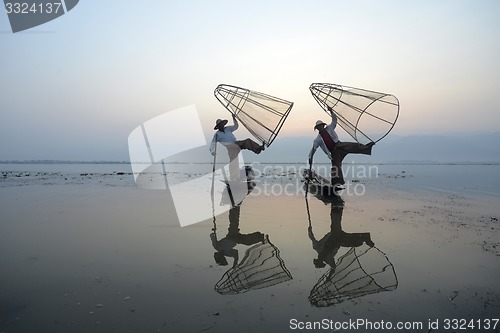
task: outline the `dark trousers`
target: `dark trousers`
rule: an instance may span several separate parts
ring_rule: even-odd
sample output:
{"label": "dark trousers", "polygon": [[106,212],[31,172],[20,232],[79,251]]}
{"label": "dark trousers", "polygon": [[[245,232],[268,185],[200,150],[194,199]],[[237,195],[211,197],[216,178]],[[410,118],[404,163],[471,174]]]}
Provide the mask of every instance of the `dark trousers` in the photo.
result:
{"label": "dark trousers", "polygon": [[241,150],[244,149],[250,150],[257,154],[259,154],[262,150],[260,145],[252,140],[248,138],[248,139],[235,141],[234,143],[226,146],[228,153],[230,161],[230,180],[236,180],[240,178],[240,175],[238,159],[238,155]]}
{"label": "dark trousers", "polygon": [[356,154],[362,154],[371,155],[372,146],[367,145],[358,143],[346,142],[337,142],[334,148],[331,152],[332,159],[331,178],[332,185],[340,185],[345,184],[342,169],[342,164],[343,160],[347,155],[351,153]]}

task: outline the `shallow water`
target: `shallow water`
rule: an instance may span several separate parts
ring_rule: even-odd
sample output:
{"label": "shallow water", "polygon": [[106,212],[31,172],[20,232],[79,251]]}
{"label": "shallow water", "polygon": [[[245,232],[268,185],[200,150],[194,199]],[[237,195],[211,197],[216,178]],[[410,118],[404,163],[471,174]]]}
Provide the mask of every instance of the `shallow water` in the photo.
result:
{"label": "shallow water", "polygon": [[[327,319],[339,323],[364,319],[373,323],[407,321],[422,323],[422,327],[397,330],[403,332],[429,332],[429,321],[438,320],[443,330],[446,318],[484,320],[497,317],[500,311],[500,260],[498,166],[378,166],[378,172],[366,177],[346,174],[353,191],[342,195],[343,202],[326,203],[311,195],[306,202],[298,172],[275,165],[254,166],[261,172],[255,189],[238,208],[181,229],[169,191],[141,189],[134,185],[132,174],[121,165],[42,166],[22,165],[2,165],[3,179],[0,184],[2,218],[0,224],[0,332],[144,332],[148,331],[173,332],[290,332],[299,326]],[[319,257],[311,239],[320,240],[330,232],[337,235],[340,229],[346,233],[369,233],[375,247],[371,249],[365,242],[359,246],[337,238],[328,238],[328,259],[323,268],[316,268],[312,260]],[[226,247],[236,249],[239,257],[234,261],[235,251],[228,251],[228,266],[219,266],[214,259],[215,248],[210,237],[214,230],[218,241],[226,237]],[[215,290],[217,283],[229,275],[232,288]],[[323,280],[329,289],[317,285],[324,275],[331,279]],[[358,256],[347,255],[339,261],[353,246]],[[335,327],[327,326],[317,330],[331,332]],[[364,326],[352,331],[374,331]],[[317,295],[330,296],[317,303]]]}

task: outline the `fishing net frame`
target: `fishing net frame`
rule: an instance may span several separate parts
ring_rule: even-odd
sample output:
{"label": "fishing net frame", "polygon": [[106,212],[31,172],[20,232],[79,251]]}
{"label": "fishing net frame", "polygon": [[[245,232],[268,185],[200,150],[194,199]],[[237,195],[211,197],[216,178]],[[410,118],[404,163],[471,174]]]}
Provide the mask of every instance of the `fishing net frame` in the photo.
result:
{"label": "fishing net frame", "polygon": [[[226,84],[219,84],[213,92],[218,101],[232,114],[237,118],[254,137],[269,147],[277,136],[289,114],[292,108],[294,103],[283,99],[248,89]],[[268,123],[261,119],[257,119],[257,115],[252,112],[255,108],[269,113],[275,117],[281,117],[277,122]],[[259,130],[250,124],[252,121],[264,130]]]}
{"label": "fishing net frame", "polygon": [[[308,298],[311,304],[317,307],[324,307],[342,303],[343,301],[385,291],[392,291],[397,289],[398,282],[394,267],[387,255],[375,246],[371,247],[366,246],[364,249],[353,247],[337,260],[336,267],[329,270],[319,279],[312,289]],[[370,251],[377,251],[375,253],[385,259],[386,263],[378,271],[372,272],[367,272],[360,261],[361,257]],[[384,284],[375,279],[380,276],[390,281]],[[355,278],[357,273],[359,277]]]}
{"label": "fishing net frame", "polygon": [[[286,267],[283,260],[280,256],[280,252],[278,248],[269,241],[268,235],[266,235],[264,242],[254,245],[246,250],[245,255],[241,262],[236,266],[231,268],[223,274],[221,278],[214,287],[215,291],[222,295],[232,295],[242,293],[252,290],[265,288],[288,281],[294,278]],[[268,248],[272,248],[271,252],[272,256],[266,258],[258,265],[254,265],[257,260],[261,258],[262,253]],[[277,262],[265,269],[255,269],[262,268],[267,264],[271,263],[271,258],[276,258]],[[257,252],[258,256],[254,258],[253,257]],[[266,275],[261,273],[265,271]],[[269,272],[274,274],[268,275]]]}
{"label": "fishing net frame", "polygon": [[[309,89],[314,98],[324,111],[329,115],[328,107],[331,107],[337,116],[338,120],[338,125],[342,128],[355,140],[360,143],[377,142],[383,139],[394,127],[399,116],[400,102],[394,95],[341,85],[328,83],[311,83]],[[370,116],[386,124],[382,134],[373,135],[365,133],[360,127],[360,121],[365,118]],[[384,107],[392,109],[390,112],[390,119],[386,119],[386,116],[376,115],[371,109],[377,111],[375,107]],[[352,110],[355,120],[349,119],[345,116],[346,110]],[[353,105],[349,100],[351,98],[356,98],[360,106]]]}

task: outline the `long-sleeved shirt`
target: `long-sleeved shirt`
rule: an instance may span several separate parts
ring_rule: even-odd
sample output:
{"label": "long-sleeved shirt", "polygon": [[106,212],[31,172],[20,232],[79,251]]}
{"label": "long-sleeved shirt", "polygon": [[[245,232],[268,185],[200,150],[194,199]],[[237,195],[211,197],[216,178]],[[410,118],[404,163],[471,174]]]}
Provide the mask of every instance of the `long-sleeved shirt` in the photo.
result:
{"label": "long-sleeved shirt", "polygon": [[228,126],[224,127],[224,131],[219,130],[215,133],[211,142],[210,148],[210,152],[213,153],[215,152],[216,143],[219,142],[225,146],[229,145],[233,143],[237,140],[233,132],[238,129],[239,125],[236,119],[234,117],[233,120],[234,124],[232,126]]}
{"label": "long-sleeved shirt", "polygon": [[[309,159],[312,159],[314,154],[318,147],[320,147],[330,159],[332,158],[329,150],[326,146],[320,134],[319,133],[313,142],[313,146],[309,154]],[[336,113],[332,113],[332,119],[331,124],[327,125],[324,130],[330,135],[336,144],[339,140],[335,130],[334,130],[337,124],[337,118],[335,114]]]}

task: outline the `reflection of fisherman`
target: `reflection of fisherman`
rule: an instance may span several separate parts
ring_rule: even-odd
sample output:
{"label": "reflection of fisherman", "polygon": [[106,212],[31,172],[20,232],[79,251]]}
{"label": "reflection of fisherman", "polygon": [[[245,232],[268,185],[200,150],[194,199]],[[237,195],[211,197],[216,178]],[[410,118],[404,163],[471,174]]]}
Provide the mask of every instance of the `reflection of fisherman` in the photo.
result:
{"label": "reflection of fisherman", "polygon": [[241,234],[239,228],[240,210],[240,206],[234,206],[229,211],[229,220],[230,222],[227,235],[219,241],[214,230],[210,235],[214,249],[218,252],[214,252],[214,258],[217,264],[224,266],[229,265],[225,257],[230,257],[234,258],[233,265],[234,268],[238,263],[238,250],[234,248],[237,244],[252,245],[260,242],[264,242],[264,234],[259,232],[255,232],[248,234]]}
{"label": "reflection of fisherman", "polygon": [[374,246],[369,233],[347,233],[342,230],[341,222],[344,205],[344,201],[338,196],[331,204],[331,231],[318,241],[313,234],[311,223],[308,228],[308,235],[312,242],[313,247],[318,253],[318,257],[312,260],[316,268],[320,268],[325,267],[327,264],[334,268],[336,267],[335,261],[335,257],[340,247],[357,247],[365,243],[372,248]]}
{"label": "reflection of fisherman", "polygon": [[253,151],[256,154],[260,154],[260,152],[265,150],[265,144],[260,145],[249,138],[242,140],[237,140],[233,132],[238,129],[239,125],[234,114],[233,115],[233,126],[224,126],[229,122],[226,120],[217,119],[214,129],[218,131],[215,133],[211,142],[210,151],[213,157],[216,153],[216,145],[218,141],[227,148],[230,161],[232,162],[230,171],[231,179],[235,179],[239,178],[238,155],[241,149],[245,149]]}
{"label": "reflection of fisherman", "polygon": [[309,154],[309,165],[312,165],[314,154],[319,146],[325,152],[332,162],[331,175],[331,179],[332,185],[342,185],[345,183],[342,171],[342,162],[347,154],[352,153],[371,155],[372,146],[376,143],[372,142],[365,145],[363,144],[351,142],[340,142],[334,129],[337,124],[337,117],[330,106],[328,109],[332,117],[331,125],[328,125],[319,119],[316,123],[314,129],[320,132],[313,142],[313,146]]}

